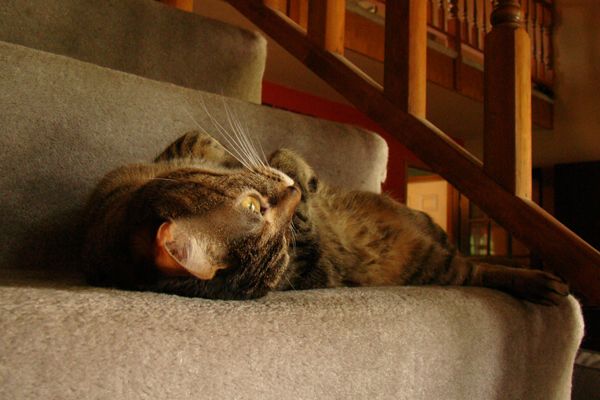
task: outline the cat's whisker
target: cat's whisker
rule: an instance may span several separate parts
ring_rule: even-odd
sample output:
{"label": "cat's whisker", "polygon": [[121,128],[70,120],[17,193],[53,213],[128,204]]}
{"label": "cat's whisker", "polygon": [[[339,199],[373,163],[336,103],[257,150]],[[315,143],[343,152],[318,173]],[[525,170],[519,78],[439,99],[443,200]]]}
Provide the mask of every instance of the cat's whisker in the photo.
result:
{"label": "cat's whisker", "polygon": [[254,155],[252,149],[248,145],[248,143],[244,140],[244,136],[242,132],[240,132],[239,127],[233,117],[233,116],[224,99],[223,100],[223,107],[233,134],[238,143],[240,147],[243,151],[249,164],[255,167],[259,166]]}
{"label": "cat's whisker", "polygon": [[[222,138],[226,140],[227,144],[231,147],[231,151],[225,148],[227,152],[240,162],[244,167],[251,171],[255,170],[252,165],[247,159],[244,155],[235,141],[231,136],[229,132],[219,123],[209,111],[203,98],[201,98],[202,102],[201,103],[205,112],[210,119],[213,125],[220,133]],[[236,154],[231,153],[235,152]]]}
{"label": "cat's whisker", "polygon": [[[201,104],[204,111],[217,131],[227,144],[229,148],[225,147],[225,151],[233,157],[249,170],[254,171],[259,167],[268,168],[268,162],[261,144],[258,141],[262,157],[258,153],[256,144],[250,138],[243,128],[240,122],[231,111],[223,98],[223,106],[230,128],[231,132],[220,123],[207,108],[204,98],[201,98]],[[199,129],[203,132],[208,134],[200,125],[189,109],[191,107],[187,99],[185,100],[189,107],[184,110]]]}
{"label": "cat's whisker", "polygon": [[[254,154],[257,161],[264,169],[269,167],[262,145],[259,140],[252,140],[252,137],[247,133],[247,129],[245,130],[240,122],[238,122],[239,128],[238,128],[244,137],[246,137],[249,142],[249,145],[252,149]],[[261,154],[258,153],[257,148],[260,148]]]}
{"label": "cat's whisker", "polygon": [[296,245],[296,230],[293,222],[292,220],[289,227],[290,229],[291,245],[292,251],[295,251]]}
{"label": "cat's whisker", "polygon": [[252,160],[252,164],[258,167],[266,168],[267,166],[261,159],[258,155],[255,144],[251,141],[250,137],[247,133],[243,128],[241,122],[235,116],[230,109],[225,101],[223,99],[223,106],[225,110],[230,124],[233,131],[241,145],[245,149],[249,159]]}
{"label": "cat's whisker", "polygon": [[252,153],[254,158],[256,161],[256,163],[263,167],[266,167],[265,163],[260,159],[257,152],[255,143],[252,141],[250,136],[247,132],[243,127],[240,121],[236,121],[236,125],[242,139],[246,142],[246,146],[249,148]]}
{"label": "cat's whisker", "polygon": [[227,142],[230,146],[232,150],[236,152],[238,161],[239,161],[248,167],[251,165],[248,161],[243,152],[237,143],[231,135],[214,117],[210,112],[207,107],[203,98],[202,100],[202,104],[205,112],[210,119],[214,127],[218,130],[221,135]]}
{"label": "cat's whisker", "polygon": [[[252,158],[251,152],[246,148],[238,133],[234,124],[235,120],[226,102],[224,97],[222,97],[221,100],[231,129],[231,133],[225,131],[223,132],[227,137],[230,144],[237,149],[238,153],[244,156],[245,159],[248,164],[253,167],[252,170],[254,170],[256,166]],[[223,96],[223,93],[220,94]]]}
{"label": "cat's whisker", "polygon": [[[201,126],[197,120],[190,111],[191,107],[188,100],[184,96],[184,99],[189,107],[184,108],[184,110],[200,131],[208,135],[204,128]],[[237,154],[235,154],[227,148],[223,147],[226,152],[239,162],[247,169],[252,170],[248,164]],[[208,111],[205,104],[203,98],[202,100],[203,106],[205,111],[210,118],[213,118]],[[214,121],[213,124],[214,126]]]}
{"label": "cat's whisker", "polygon": [[289,277],[285,276],[285,278],[291,289],[292,290],[296,291],[297,290],[293,285],[290,280]]}
{"label": "cat's whisker", "polygon": [[270,165],[267,158],[263,148],[262,144],[258,139],[257,141],[258,145],[262,159],[264,162],[267,168],[271,166]]}

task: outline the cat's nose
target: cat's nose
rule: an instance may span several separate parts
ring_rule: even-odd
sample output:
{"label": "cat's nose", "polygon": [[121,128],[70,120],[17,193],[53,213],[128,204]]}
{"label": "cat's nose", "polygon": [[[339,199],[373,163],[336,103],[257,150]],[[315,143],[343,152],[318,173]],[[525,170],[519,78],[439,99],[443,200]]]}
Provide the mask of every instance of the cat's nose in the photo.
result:
{"label": "cat's nose", "polygon": [[281,210],[291,218],[293,214],[301,199],[302,195],[300,189],[295,185],[287,186],[281,200],[280,201],[279,206],[283,209]]}
{"label": "cat's nose", "polygon": [[298,193],[301,197],[301,193],[300,189],[297,184],[295,184],[287,187],[286,190],[287,191],[289,196],[294,196]]}

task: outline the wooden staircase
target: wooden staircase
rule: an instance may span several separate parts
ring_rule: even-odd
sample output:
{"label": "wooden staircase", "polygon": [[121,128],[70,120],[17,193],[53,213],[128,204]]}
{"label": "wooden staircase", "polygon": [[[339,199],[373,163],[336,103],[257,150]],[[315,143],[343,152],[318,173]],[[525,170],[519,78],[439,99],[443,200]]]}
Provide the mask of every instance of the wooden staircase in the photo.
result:
{"label": "wooden staircase", "polygon": [[[424,0],[427,4],[427,81],[480,102],[483,101],[483,58],[485,36],[491,29],[492,0]],[[553,90],[554,79],[552,33],[554,27],[553,14],[553,4],[551,0],[522,0],[521,5],[524,26],[531,37],[531,74],[533,86],[532,101],[532,118],[535,126],[552,130],[554,109]],[[390,0],[346,0],[344,39],[344,46],[350,58],[360,55],[381,64],[385,55],[385,13]],[[273,0],[268,5],[287,16],[302,28],[307,30],[308,20],[308,0]]]}
{"label": "wooden staircase", "polygon": [[[473,156],[425,118],[426,96],[428,22],[432,20],[430,1],[419,0],[387,0],[385,16],[384,83],[380,85],[344,57],[345,0],[309,0],[305,28],[280,11],[287,0],[225,0],[345,97],[355,106],[401,142],[435,172],[441,175],[517,238],[542,257],[544,265],[566,279],[574,292],[585,305],[600,306],[600,253],[542,209],[531,201],[531,130],[532,120],[531,101],[532,63],[535,69],[532,78],[551,79],[550,71],[532,62],[530,37],[521,20],[522,7],[517,0],[497,0],[489,10],[492,24],[481,35],[484,41],[484,163]],[[459,25],[447,27],[454,32],[462,30]],[[451,6],[462,2],[449,0]]]}

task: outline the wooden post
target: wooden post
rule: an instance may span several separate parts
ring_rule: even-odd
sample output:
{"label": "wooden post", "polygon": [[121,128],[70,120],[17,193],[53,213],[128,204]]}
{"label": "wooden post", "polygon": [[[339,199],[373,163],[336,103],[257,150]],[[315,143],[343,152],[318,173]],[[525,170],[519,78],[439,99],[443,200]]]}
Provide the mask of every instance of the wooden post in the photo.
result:
{"label": "wooden post", "polygon": [[385,32],[384,85],[384,93],[387,98],[406,112],[421,118],[426,118],[427,36],[427,2],[420,0],[399,0],[386,3]]}
{"label": "wooden post", "polygon": [[519,1],[514,0],[498,0],[492,13],[492,29],[485,39],[484,68],[484,168],[485,172],[508,191],[523,198],[531,198],[532,174],[531,151],[531,85],[530,40],[521,22]]}
{"label": "wooden post", "polygon": [[345,0],[309,0],[308,21],[308,38],[325,50],[339,54],[344,54],[345,7]]}

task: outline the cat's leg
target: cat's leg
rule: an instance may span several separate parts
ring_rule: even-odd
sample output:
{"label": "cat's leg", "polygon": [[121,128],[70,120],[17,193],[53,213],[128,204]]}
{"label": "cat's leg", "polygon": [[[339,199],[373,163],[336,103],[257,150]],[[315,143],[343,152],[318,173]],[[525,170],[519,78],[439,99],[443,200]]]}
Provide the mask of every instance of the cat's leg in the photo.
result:
{"label": "cat's leg", "polygon": [[206,133],[195,131],[191,131],[186,133],[168,146],[154,161],[157,162],[165,162],[177,159],[187,158],[205,160],[215,164],[230,168],[242,166],[224,147],[221,143]]}
{"label": "cat's leg", "polygon": [[[417,262],[425,272],[429,272],[429,282],[445,284],[479,286],[501,290],[530,301],[543,304],[555,304],[563,297],[569,294],[568,285],[553,274],[539,270],[496,265],[486,263],[474,262],[460,255],[450,243],[446,234],[427,214],[414,210],[406,210],[412,218],[412,222],[419,227],[420,231],[426,234],[429,239],[429,246],[424,245],[422,254],[416,251]],[[421,272],[416,275],[426,279],[428,274]]]}
{"label": "cat's leg", "polygon": [[501,290],[512,294],[517,297],[537,303],[548,305],[557,304],[561,299],[569,294],[569,289],[567,284],[553,274],[540,270],[509,267],[482,263],[472,263],[472,270],[469,279],[464,283],[468,285],[487,287]]}
{"label": "cat's leg", "polygon": [[273,153],[270,158],[269,161],[270,166],[284,173],[294,180],[299,185],[302,192],[306,195],[317,191],[319,183],[314,170],[310,167],[306,161],[293,151],[288,149],[282,148]]}

